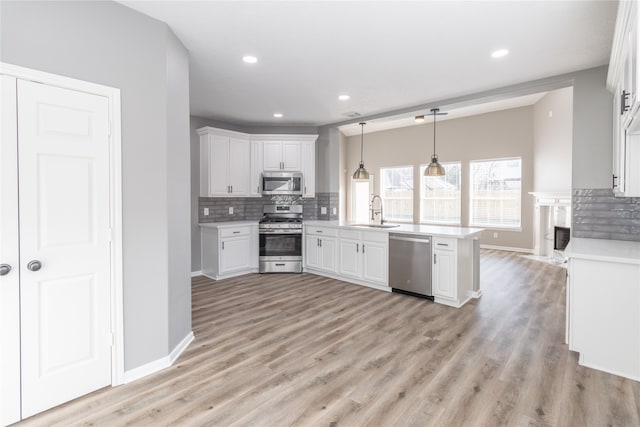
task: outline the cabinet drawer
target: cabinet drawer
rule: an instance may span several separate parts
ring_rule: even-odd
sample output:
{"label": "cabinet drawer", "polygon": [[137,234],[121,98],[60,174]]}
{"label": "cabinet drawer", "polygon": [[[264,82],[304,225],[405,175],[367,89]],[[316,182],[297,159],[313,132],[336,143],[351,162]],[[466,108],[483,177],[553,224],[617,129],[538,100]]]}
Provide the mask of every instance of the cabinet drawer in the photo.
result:
{"label": "cabinet drawer", "polygon": [[305,226],[305,230],[306,234],[311,235],[328,236],[333,237],[337,237],[339,231],[335,228],[322,227],[314,226]]}
{"label": "cabinet drawer", "polygon": [[230,228],[224,228],[220,230],[220,237],[224,238],[226,237],[230,237],[248,235],[250,231],[250,227],[234,227]]}
{"label": "cabinet drawer", "polygon": [[456,246],[456,239],[450,238],[434,237],[433,240],[433,247],[434,249],[443,250],[455,250]]}
{"label": "cabinet drawer", "polygon": [[363,235],[363,240],[366,241],[372,242],[387,243],[388,241],[388,233],[386,232],[364,232]]}
{"label": "cabinet drawer", "polygon": [[360,240],[362,236],[360,231],[353,230],[349,230],[341,229],[339,234],[341,238],[343,238],[355,240]]}

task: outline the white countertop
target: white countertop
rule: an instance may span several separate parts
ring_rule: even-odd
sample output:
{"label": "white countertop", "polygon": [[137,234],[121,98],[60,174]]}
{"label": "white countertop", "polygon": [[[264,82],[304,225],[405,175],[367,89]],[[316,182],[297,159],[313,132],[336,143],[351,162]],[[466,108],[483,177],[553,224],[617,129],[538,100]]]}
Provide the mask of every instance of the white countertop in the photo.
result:
{"label": "white countertop", "polygon": [[479,237],[485,229],[476,228],[449,226],[438,226],[407,224],[401,224],[396,227],[390,228],[380,228],[357,225],[351,222],[337,221],[304,221],[303,225],[308,226],[343,228],[381,232],[387,232],[413,234],[420,234],[441,237],[447,237],[461,239],[471,239]]}
{"label": "white countertop", "polygon": [[199,223],[199,227],[210,228],[227,228],[241,226],[253,225],[257,225],[259,221],[256,220],[252,221],[229,221],[221,222],[203,223]]}
{"label": "white countertop", "polygon": [[625,241],[583,238],[572,238],[564,253],[566,257],[572,258],[635,264],[640,265],[640,242]]}

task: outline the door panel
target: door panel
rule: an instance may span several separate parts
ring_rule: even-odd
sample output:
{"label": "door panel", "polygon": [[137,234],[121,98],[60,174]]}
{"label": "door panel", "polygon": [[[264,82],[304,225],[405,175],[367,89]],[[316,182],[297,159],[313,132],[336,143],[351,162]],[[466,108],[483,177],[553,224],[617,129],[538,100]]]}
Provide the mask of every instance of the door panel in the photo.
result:
{"label": "door panel", "polygon": [[282,153],[283,169],[289,171],[301,171],[301,157],[300,142],[282,142]]}
{"label": "door panel", "polygon": [[[18,134],[20,234],[20,250],[22,353],[22,414],[23,418],[110,384],[111,376],[109,180],[108,100],[104,97],[18,80]],[[41,261],[41,270],[33,271],[26,266],[32,260]]]}
{"label": "door panel", "polygon": [[223,240],[222,243],[220,263],[220,273],[222,274],[239,270],[245,270],[249,268],[249,239],[248,235],[243,237],[233,238]]}
{"label": "door panel", "polygon": [[221,195],[229,195],[229,190],[228,188],[229,182],[228,172],[230,167],[229,162],[229,142],[228,138],[215,135],[209,135],[209,151],[210,155],[209,166],[209,192],[208,196]]}
{"label": "door panel", "polygon": [[230,155],[227,167],[229,168],[229,183],[232,187],[232,196],[241,196],[248,195],[249,191],[249,176],[250,172],[249,167],[251,155],[250,154],[250,141],[232,138],[230,138],[229,151]]}
{"label": "door panel", "polygon": [[282,169],[282,142],[266,141],[263,146],[263,167],[264,171],[277,171]]}
{"label": "door panel", "polygon": [[345,239],[339,239],[340,249],[340,274],[343,275],[355,278],[360,278],[360,241]]}
{"label": "door panel", "polygon": [[16,111],[16,79],[1,75],[0,86],[1,133],[0,138],[0,263],[10,266],[11,270],[8,274],[0,276],[0,425],[8,425],[20,420],[20,302],[18,220],[17,142]]}
{"label": "door panel", "polygon": [[387,285],[387,267],[388,263],[387,246],[384,244],[367,242],[363,244],[363,279]]}

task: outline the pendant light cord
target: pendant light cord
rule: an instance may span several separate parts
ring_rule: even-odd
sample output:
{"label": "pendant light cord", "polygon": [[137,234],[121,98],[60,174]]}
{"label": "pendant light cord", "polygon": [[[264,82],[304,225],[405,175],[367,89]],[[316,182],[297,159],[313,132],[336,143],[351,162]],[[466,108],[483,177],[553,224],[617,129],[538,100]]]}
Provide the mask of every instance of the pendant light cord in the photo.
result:
{"label": "pendant light cord", "polygon": [[365,123],[360,123],[361,127],[361,157],[360,164],[363,164],[363,132]]}
{"label": "pendant light cord", "polygon": [[433,157],[437,156],[436,155],[436,114],[438,110],[434,108],[432,111],[433,111],[434,118],[433,125],[433,149]]}

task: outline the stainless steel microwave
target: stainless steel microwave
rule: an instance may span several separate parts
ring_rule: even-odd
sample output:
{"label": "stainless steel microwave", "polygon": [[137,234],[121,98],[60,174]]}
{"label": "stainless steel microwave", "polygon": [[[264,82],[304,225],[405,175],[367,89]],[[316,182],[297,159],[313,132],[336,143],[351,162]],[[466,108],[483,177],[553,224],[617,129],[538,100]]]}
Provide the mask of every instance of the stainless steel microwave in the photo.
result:
{"label": "stainless steel microwave", "polygon": [[262,175],[262,195],[303,195],[303,174],[298,172],[264,172]]}

